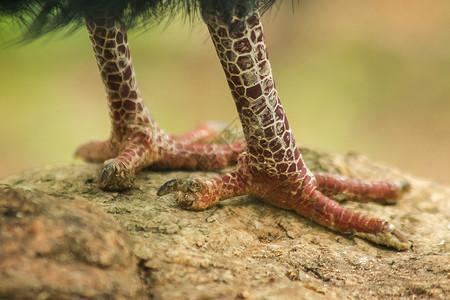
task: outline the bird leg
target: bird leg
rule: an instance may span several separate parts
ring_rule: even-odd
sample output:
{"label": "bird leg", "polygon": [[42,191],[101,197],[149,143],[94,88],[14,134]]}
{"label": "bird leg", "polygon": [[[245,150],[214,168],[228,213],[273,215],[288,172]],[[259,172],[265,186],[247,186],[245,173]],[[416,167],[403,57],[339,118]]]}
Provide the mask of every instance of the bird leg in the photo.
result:
{"label": "bird leg", "polygon": [[205,180],[197,179],[177,179],[169,181],[158,190],[158,195],[163,195],[173,192],[179,205],[188,209],[201,210],[215,205],[221,200],[240,195],[251,194],[275,206],[294,211],[303,216],[312,218],[318,224],[343,232],[350,232],[374,242],[402,250],[409,248],[409,243],[401,232],[387,221],[364,215],[353,210],[345,208],[327,196],[346,195],[350,198],[362,201],[393,202],[410,188],[407,182],[370,182],[362,180],[346,179],[337,175],[321,173],[314,174],[306,167],[296,143],[276,90],[267,54],[259,12],[255,10],[246,17],[240,16],[238,12],[229,21],[223,21],[213,12],[203,13],[203,18],[207,25],[224,71],[241,121],[247,145],[246,151],[239,156],[238,163],[234,170],[217,178]]}
{"label": "bird leg", "polygon": [[136,171],[148,166],[158,169],[220,169],[237,160],[238,154],[245,149],[245,142],[241,141],[228,145],[211,144],[221,131],[221,126],[213,123],[206,124],[186,134],[179,136],[172,136],[165,133],[152,119],[139,92],[133,67],[126,32],[123,26],[113,18],[105,16],[96,18],[87,22],[87,28],[107,95],[110,119],[112,124],[110,138],[105,141],[90,141],[77,149],[75,156],[89,162],[104,162],[99,179],[100,187],[110,190],[121,190],[131,187]]}

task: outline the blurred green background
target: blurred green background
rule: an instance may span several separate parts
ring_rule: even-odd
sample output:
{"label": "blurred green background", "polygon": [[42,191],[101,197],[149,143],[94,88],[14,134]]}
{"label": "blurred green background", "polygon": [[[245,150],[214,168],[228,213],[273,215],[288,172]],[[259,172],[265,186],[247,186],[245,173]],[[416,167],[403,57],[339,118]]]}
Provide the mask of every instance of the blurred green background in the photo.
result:
{"label": "blurred green background", "polygon": [[[418,0],[374,1],[344,0],[302,0],[298,6],[286,0],[278,3],[263,19],[270,58],[279,93],[298,142],[323,150],[339,152],[354,150],[366,154],[376,160],[389,163],[415,175],[450,185],[450,0]],[[72,35],[56,34],[44,37],[29,44],[0,49],[0,178],[23,170],[57,162],[73,162],[72,154],[78,145],[94,137],[108,138],[109,122],[104,92],[86,31],[82,29]],[[199,20],[190,26],[179,18],[171,24],[129,33],[132,55],[141,91],[154,118],[168,132],[181,133],[209,120],[234,121],[236,113],[225,79],[205,26]],[[19,31],[3,25],[3,31]]]}

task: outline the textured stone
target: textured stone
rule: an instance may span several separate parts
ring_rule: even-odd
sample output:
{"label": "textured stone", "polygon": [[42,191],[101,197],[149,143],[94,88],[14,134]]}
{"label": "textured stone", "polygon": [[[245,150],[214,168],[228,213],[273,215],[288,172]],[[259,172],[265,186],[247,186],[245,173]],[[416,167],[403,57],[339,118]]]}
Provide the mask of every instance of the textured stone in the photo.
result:
{"label": "textured stone", "polygon": [[[156,191],[159,186],[173,178],[215,177],[219,174],[211,172],[156,172],[144,171],[138,174],[134,186],[128,191],[120,193],[105,192],[98,188],[95,174],[100,165],[61,165],[38,169],[1,180],[13,186],[22,186],[65,195],[51,198],[61,202],[78,203],[78,200],[63,200],[81,196],[110,214],[127,231],[134,241],[135,260],[130,259],[129,273],[136,265],[144,286],[144,299],[281,299],[344,299],[410,299],[414,298],[445,299],[450,293],[449,268],[450,218],[450,189],[432,182],[416,178],[392,168],[372,162],[364,156],[353,153],[342,155],[326,154],[301,146],[304,160],[312,170],[337,173],[347,177],[372,179],[410,180],[413,189],[395,205],[346,202],[345,206],[388,219],[402,230],[413,245],[412,249],[400,252],[368,242],[360,238],[331,231],[291,212],[270,206],[253,197],[243,196],[224,201],[219,206],[200,212],[186,211],[175,205],[174,196],[156,197]],[[0,266],[0,291],[6,291],[5,275],[24,265],[35,266],[24,275],[40,279],[48,273],[44,262],[53,262],[56,270],[64,257],[70,257],[70,246],[66,251],[61,251],[58,259],[44,259],[39,256],[8,256],[11,267]],[[95,270],[78,277],[69,285],[52,284],[61,295],[67,295],[71,289],[85,290],[81,286],[90,282],[102,282],[108,268],[95,269],[90,262],[72,260],[68,267]],[[98,223],[105,218],[108,227],[117,228],[115,224],[97,209],[93,208]],[[107,277],[117,283],[115,288],[126,286],[132,275],[126,277]],[[31,292],[30,283],[16,279],[15,284]],[[1,255],[3,261],[5,229],[2,229]],[[88,232],[108,232],[105,228],[97,230],[93,225]],[[19,249],[34,249],[35,245],[26,244]],[[2,210],[2,220],[10,218]],[[20,247],[17,238],[14,247]],[[53,230],[60,231],[60,225]]]}
{"label": "textured stone", "polygon": [[[141,283],[136,271],[137,267],[129,237],[111,217],[79,196],[56,196],[33,190],[0,185],[0,298],[11,299],[126,299],[137,296],[141,288]],[[46,176],[48,181],[53,181],[52,176]]]}

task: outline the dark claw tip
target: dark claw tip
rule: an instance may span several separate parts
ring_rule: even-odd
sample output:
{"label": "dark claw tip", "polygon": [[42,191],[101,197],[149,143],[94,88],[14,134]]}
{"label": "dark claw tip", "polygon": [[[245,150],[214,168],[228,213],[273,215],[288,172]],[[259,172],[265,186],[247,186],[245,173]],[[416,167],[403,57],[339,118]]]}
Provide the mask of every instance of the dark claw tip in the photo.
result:
{"label": "dark claw tip", "polygon": [[410,191],[412,186],[411,185],[408,181],[403,181],[401,182],[402,192],[406,192]]}
{"label": "dark claw tip", "polygon": [[397,229],[395,229],[390,233],[393,234],[400,242],[404,243],[408,242],[407,241],[402,232]]}
{"label": "dark claw tip", "polygon": [[187,209],[191,208],[194,202],[193,200],[186,200],[186,199],[183,201],[177,201],[178,206],[183,208],[187,208]]}
{"label": "dark claw tip", "polygon": [[168,194],[173,191],[175,191],[178,186],[178,179],[172,179],[164,184],[158,189],[157,194],[159,196],[163,196]]}
{"label": "dark claw tip", "polygon": [[115,168],[114,164],[110,163],[104,166],[102,171],[99,177],[98,182],[99,185],[102,186],[105,184],[112,174],[114,174],[115,170]]}

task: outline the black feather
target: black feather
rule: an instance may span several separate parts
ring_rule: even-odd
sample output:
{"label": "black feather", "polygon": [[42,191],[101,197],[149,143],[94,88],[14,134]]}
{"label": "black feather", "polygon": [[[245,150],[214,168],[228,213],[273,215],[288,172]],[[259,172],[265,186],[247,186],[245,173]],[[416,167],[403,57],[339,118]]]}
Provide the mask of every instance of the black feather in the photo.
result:
{"label": "black feather", "polygon": [[91,19],[103,11],[107,11],[111,15],[115,17],[123,23],[127,29],[142,25],[159,22],[164,19],[170,18],[179,13],[183,13],[191,18],[201,10],[204,15],[214,11],[224,22],[230,22],[232,13],[238,6],[241,18],[244,18],[253,9],[257,7],[263,11],[267,10],[276,0],[94,0],[5,0],[1,0],[0,5],[0,20],[7,16],[12,17],[13,21],[18,21],[26,27],[25,39],[33,38],[43,34],[70,26],[73,31],[85,24],[85,20]]}

